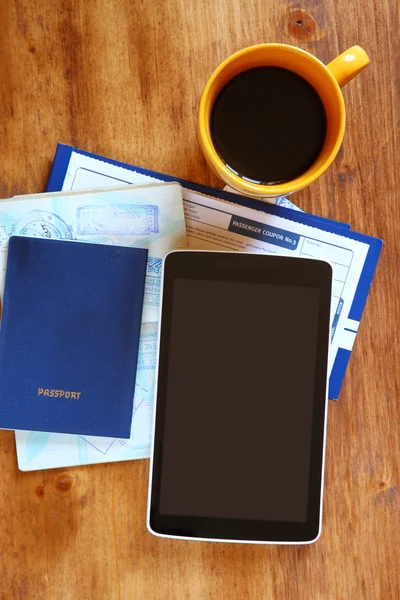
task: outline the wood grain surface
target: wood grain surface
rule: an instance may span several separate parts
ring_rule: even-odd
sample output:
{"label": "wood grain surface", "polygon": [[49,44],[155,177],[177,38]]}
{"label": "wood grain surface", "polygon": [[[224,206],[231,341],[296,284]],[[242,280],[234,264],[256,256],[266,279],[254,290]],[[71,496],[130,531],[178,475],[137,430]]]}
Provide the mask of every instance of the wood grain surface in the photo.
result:
{"label": "wood grain surface", "polygon": [[196,113],[202,88],[215,66],[231,53],[247,45],[271,41],[290,43],[307,49],[326,62],[351,45],[358,43],[370,53],[371,66],[343,90],[348,112],[345,142],[333,166],[317,183],[292,197],[304,210],[349,223],[356,230],[383,238],[385,243],[338,404],[330,401],[323,534],[316,544],[304,547],[272,547],[169,541],[152,537],[144,528],[149,462],[140,461],[28,473],[18,472],[13,433],[0,431],[0,599],[80,600],[93,599],[178,600],[182,599],[375,600],[400,599],[400,501],[399,497],[400,423],[399,375],[400,351],[400,190],[399,141],[400,134],[399,3],[395,0],[304,0],[301,4],[263,0],[2,0],[0,6],[0,197],[44,191],[57,142],[72,144],[83,149],[206,184],[222,186],[206,166],[197,142]]}

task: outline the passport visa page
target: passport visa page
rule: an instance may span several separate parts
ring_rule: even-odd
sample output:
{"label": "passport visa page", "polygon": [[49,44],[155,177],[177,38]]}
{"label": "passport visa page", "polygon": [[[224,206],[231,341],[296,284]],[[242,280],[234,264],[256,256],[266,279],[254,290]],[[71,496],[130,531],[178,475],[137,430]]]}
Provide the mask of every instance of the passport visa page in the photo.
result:
{"label": "passport visa page", "polygon": [[[331,262],[334,275],[331,318],[331,346],[329,360],[329,373],[331,374],[339,348],[351,351],[360,321],[351,317],[350,312],[369,249],[368,236],[362,236],[366,242],[347,237],[342,226],[332,227],[330,232],[318,227],[318,218],[306,215],[301,222],[229,203],[183,187],[183,200],[188,246],[192,249],[251,252],[323,259]],[[82,440],[54,434],[47,440],[43,439],[43,434],[16,432],[17,449],[20,468],[27,470],[114,460],[123,460],[150,456],[152,428],[152,410],[142,414],[140,429],[134,427],[141,415],[140,407],[136,413],[134,407],[131,448],[128,456],[120,441],[114,441],[112,458],[106,448],[109,441],[105,440],[104,447],[81,453]],[[162,179],[92,157],[72,151],[62,186],[63,191],[79,190],[130,184],[154,183]],[[156,354],[154,349],[154,368],[148,374],[152,384],[147,387],[154,389]],[[140,439],[140,447],[135,451],[135,430]],[[153,402],[153,397],[147,396],[144,405]],[[54,465],[54,458],[57,454],[61,455]],[[337,400],[337,395],[329,395]]]}
{"label": "passport visa page", "polygon": [[147,185],[117,189],[89,190],[66,194],[52,193],[22,196],[0,201],[0,290],[3,294],[8,239],[12,234],[47,238],[72,240],[110,245],[128,246],[148,249],[149,253],[147,265],[142,322],[154,322],[158,321],[162,259],[170,250],[186,248],[187,244],[181,189],[180,185],[151,182],[147,182]]}
{"label": "passport visa page", "polygon": [[21,470],[32,470],[147,457],[150,451],[154,376],[156,362],[157,324],[159,309],[162,258],[171,250],[187,248],[187,241],[181,191],[180,185],[148,182],[145,187],[138,186],[118,189],[74,192],[70,194],[60,193],[31,195],[0,201],[0,290],[3,295],[8,242],[9,237],[14,234],[27,236],[93,242],[105,244],[148,248],[149,252],[146,279],[131,432],[130,440],[29,432],[16,432],[18,464]]}

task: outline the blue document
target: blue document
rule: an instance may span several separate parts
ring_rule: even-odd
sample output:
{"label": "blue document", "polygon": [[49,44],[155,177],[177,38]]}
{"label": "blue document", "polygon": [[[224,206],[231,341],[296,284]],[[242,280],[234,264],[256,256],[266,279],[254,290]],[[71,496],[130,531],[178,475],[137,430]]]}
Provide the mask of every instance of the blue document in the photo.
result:
{"label": "blue document", "polygon": [[0,428],[98,436],[110,436],[128,439],[130,436],[148,249],[142,249],[58,240],[12,236],[9,243],[2,323],[0,334]]}
{"label": "blue document", "polygon": [[[337,401],[382,245],[382,241],[350,230],[348,225],[297,211],[277,205],[218,190],[135,166],[122,163],[64,145],[59,143],[46,191],[67,191],[131,184],[141,184],[165,181],[178,181],[182,184],[187,237],[189,248],[284,254],[290,256],[301,256],[329,260],[334,268],[334,285],[331,312],[332,319],[330,362],[329,397]],[[250,229],[245,229],[242,225],[247,221],[255,223],[254,228],[260,230],[261,238],[255,239]],[[274,227],[281,231],[282,240],[274,234]],[[291,238],[292,244],[287,243],[285,238]],[[234,225],[241,219],[240,227]]]}

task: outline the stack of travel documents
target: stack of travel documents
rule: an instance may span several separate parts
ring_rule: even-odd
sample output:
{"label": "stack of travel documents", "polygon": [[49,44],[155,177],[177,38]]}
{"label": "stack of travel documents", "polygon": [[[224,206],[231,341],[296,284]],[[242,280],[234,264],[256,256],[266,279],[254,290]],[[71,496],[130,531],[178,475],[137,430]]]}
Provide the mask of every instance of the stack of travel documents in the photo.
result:
{"label": "stack of travel documents", "polygon": [[[329,364],[329,398],[337,400],[358,329],[382,245],[381,240],[351,230],[349,225],[301,212],[284,197],[270,203],[211,188],[131,165],[125,164],[60,144],[57,149],[44,200],[39,199],[45,195],[36,195],[35,206],[27,207],[32,197],[8,201],[22,206],[18,215],[10,212],[10,206],[0,209],[1,252],[5,254],[9,234],[29,235],[149,248],[149,254],[144,301],[144,307],[130,440],[20,431],[16,432],[18,463],[21,471],[144,458],[150,456],[153,412],[154,383],[157,358],[157,327],[162,259],[168,251],[178,248],[264,253],[325,259],[332,263],[334,276],[331,317],[331,344]],[[123,203],[115,196],[118,185],[128,194],[130,184],[136,187],[176,181],[181,187],[180,209],[178,203],[169,206],[161,192],[158,201],[129,202],[128,195]],[[111,195],[105,205],[100,202],[101,188]],[[264,340],[269,345],[274,340]]]}

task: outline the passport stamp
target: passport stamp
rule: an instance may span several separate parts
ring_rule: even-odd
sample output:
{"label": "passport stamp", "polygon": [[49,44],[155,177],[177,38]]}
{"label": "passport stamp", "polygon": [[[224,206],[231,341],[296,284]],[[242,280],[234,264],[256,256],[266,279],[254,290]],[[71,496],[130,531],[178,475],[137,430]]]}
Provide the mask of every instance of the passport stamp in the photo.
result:
{"label": "passport stamp", "polygon": [[83,235],[103,234],[122,235],[147,235],[159,232],[158,223],[158,206],[149,204],[147,205],[106,205],[96,206],[94,205],[82,206],[77,209],[77,226],[78,234]]}
{"label": "passport stamp", "polygon": [[52,239],[73,239],[72,230],[63,219],[54,213],[43,210],[31,210],[20,218],[15,225],[15,233],[19,235]]}

